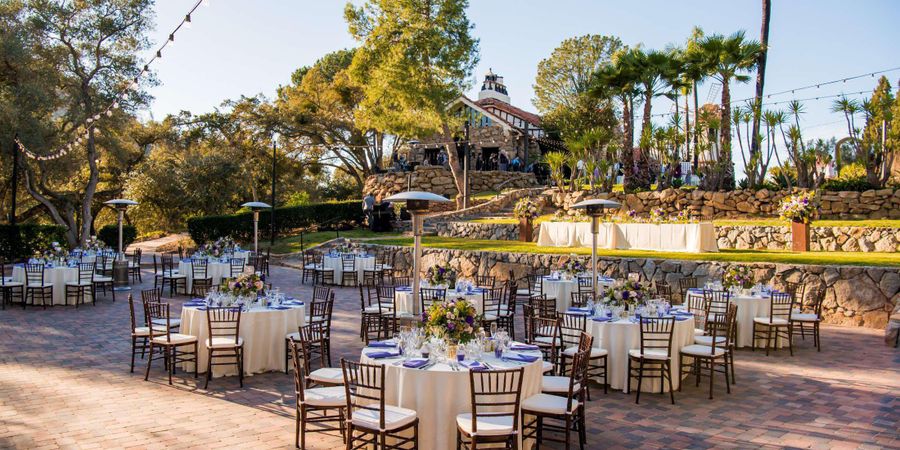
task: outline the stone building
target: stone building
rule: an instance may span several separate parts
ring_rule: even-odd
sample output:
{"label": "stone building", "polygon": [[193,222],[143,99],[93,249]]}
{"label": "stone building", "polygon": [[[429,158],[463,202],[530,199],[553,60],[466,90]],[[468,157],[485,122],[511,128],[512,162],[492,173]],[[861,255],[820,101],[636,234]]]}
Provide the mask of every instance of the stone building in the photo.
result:
{"label": "stone building", "polygon": [[[474,170],[504,170],[500,162],[507,161],[506,170],[513,170],[511,163],[517,156],[521,163],[518,169],[523,170],[539,159],[543,152],[560,147],[559,143],[548,139],[541,125],[541,117],[512,105],[503,78],[489,70],[486,74],[477,101],[462,95],[447,107],[467,120],[470,145],[470,168]],[[408,161],[414,165],[438,165],[446,161],[446,147],[440,134],[421,138],[410,145]],[[461,141],[465,140],[466,130],[464,125],[457,133]],[[466,146],[460,144],[459,151],[461,157]]]}

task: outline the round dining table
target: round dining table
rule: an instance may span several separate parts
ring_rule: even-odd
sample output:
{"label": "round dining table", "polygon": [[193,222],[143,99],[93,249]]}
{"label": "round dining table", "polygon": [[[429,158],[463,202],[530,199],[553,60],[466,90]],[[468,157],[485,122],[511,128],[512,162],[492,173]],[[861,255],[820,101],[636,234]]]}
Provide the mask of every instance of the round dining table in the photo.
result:
{"label": "round dining table", "polygon": [[[736,348],[753,347],[753,328],[754,318],[761,317],[769,318],[770,310],[771,296],[760,293],[752,295],[732,294],[731,301],[737,308],[735,321],[736,325],[736,340],[735,344]],[[690,288],[687,293],[689,305],[694,300],[699,308],[704,308],[703,289],[697,288]],[[779,337],[776,343],[777,348],[787,347],[787,339]],[[765,339],[757,339],[757,347],[765,348]]]}
{"label": "round dining table", "polygon": [[[65,287],[67,282],[78,282],[78,268],[63,266],[46,267],[43,270],[44,282],[53,285],[53,305],[66,305],[66,289]],[[27,276],[25,266],[16,264],[13,268],[12,279],[15,282],[19,282],[27,286]]]}
{"label": "round dining table", "polygon": [[[227,278],[231,277],[231,266],[230,262],[221,262],[214,260],[208,260],[207,265],[207,277],[212,278],[212,285],[215,286],[220,284],[223,278]],[[179,262],[178,273],[186,275],[186,285],[187,293],[192,292],[193,272],[193,263],[191,259],[185,259]]]}
{"label": "round dining table", "polygon": [[[356,279],[357,284],[364,280],[364,270],[373,270],[375,267],[375,257],[366,255],[353,255],[354,264],[354,268],[357,274]],[[338,284],[342,283],[343,277],[343,262],[342,255],[325,255],[323,259],[323,264],[326,269],[332,269],[334,272],[334,282]]]}
{"label": "round dining table", "polygon": [[[571,294],[578,291],[578,282],[577,278],[566,279],[561,277],[545,276],[541,282],[541,293],[546,295],[549,298],[555,298],[558,312],[563,313],[567,312],[571,306]],[[602,289],[611,286],[615,283],[614,279],[602,276],[598,276],[598,286]]]}
{"label": "round dining table", "polygon": [[[421,314],[421,304],[413,301],[412,288],[408,286],[400,286],[395,289],[394,299],[395,311],[398,313],[417,315]],[[470,291],[456,291],[450,288],[446,292],[446,300],[455,300],[461,298],[467,300],[474,305],[479,315],[483,313],[483,295],[484,290],[480,288],[475,288]]]}
{"label": "round dining table", "polygon": [[[588,331],[594,338],[593,346],[604,349],[608,352],[607,361],[608,384],[611,388],[628,392],[628,374],[629,350],[641,348],[641,338],[640,323],[632,317],[617,320],[608,318],[599,319],[590,318],[587,325]],[[680,377],[679,352],[685,346],[693,344],[694,338],[694,318],[690,316],[679,316],[674,323],[672,340],[671,357],[672,385],[677,390],[680,384]],[[641,389],[642,392],[660,392],[660,380],[644,378]],[[631,383],[637,387],[637,378]],[[668,391],[667,383],[663,390]]]}
{"label": "round dining table", "polygon": [[[444,450],[454,449],[456,440],[456,418],[458,414],[471,412],[471,390],[468,369],[460,365],[459,370],[453,370],[449,364],[441,362],[420,368],[404,368],[402,356],[378,359],[370,358],[368,354],[385,351],[385,348],[373,348],[367,347],[362,350],[361,362],[367,364],[379,364],[385,366],[385,404],[410,409],[416,411],[419,419],[419,448],[425,449]],[[485,354],[482,360],[494,369],[503,369],[524,367],[521,396],[522,401],[531,396],[541,392],[542,380],[542,363],[540,351],[521,351],[516,353],[537,357],[537,361],[526,363],[497,358],[492,354]]]}
{"label": "round dining table", "polygon": [[[306,323],[306,308],[302,302],[289,301],[280,306],[270,307],[255,307],[241,313],[239,328],[239,336],[243,339],[244,353],[244,374],[249,375],[271,371],[285,371],[285,335],[296,332]],[[198,337],[198,352],[197,359],[199,363],[198,372],[205,373],[208,359],[208,351],[204,343],[209,338],[207,308],[189,303],[182,307],[180,333]],[[213,377],[237,375],[237,365],[213,365]],[[186,371],[193,371],[193,363],[182,363],[182,368]]]}

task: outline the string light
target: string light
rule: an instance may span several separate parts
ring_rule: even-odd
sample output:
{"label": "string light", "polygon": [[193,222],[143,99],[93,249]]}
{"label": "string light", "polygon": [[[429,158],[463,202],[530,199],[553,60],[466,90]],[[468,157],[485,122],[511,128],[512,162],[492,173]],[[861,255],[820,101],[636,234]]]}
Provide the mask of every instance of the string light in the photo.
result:
{"label": "string light", "polygon": [[[129,91],[139,92],[140,88],[140,77],[149,72],[149,66],[157,59],[162,59],[162,52],[167,46],[175,46],[175,35],[182,27],[191,28],[191,15],[202,3],[209,7],[209,0],[198,0],[174,30],[170,33],[168,38],[157,50],[152,58],[144,64],[140,73],[135,77],[115,96],[115,100],[104,109],[85,119],[85,123],[75,129],[78,134],[77,138],[50,154],[40,155],[30,151],[17,137],[14,142],[18,148],[26,157],[40,161],[46,161],[56,159],[65,155],[73,149],[75,145],[79,145],[89,138],[92,131],[99,136],[99,129],[95,129],[96,122],[105,116],[112,117],[113,111],[119,107],[119,101],[127,98]],[[82,127],[84,131],[77,131]]]}

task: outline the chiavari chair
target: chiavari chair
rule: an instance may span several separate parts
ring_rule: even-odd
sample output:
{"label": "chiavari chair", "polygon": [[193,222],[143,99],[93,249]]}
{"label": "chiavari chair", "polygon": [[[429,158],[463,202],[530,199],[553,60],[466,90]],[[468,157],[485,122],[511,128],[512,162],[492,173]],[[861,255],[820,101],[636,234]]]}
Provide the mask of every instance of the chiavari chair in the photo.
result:
{"label": "chiavari chair", "polygon": [[[348,424],[347,447],[352,449],[363,448],[371,444],[378,448],[386,450],[413,448],[418,448],[418,419],[416,411],[386,404],[385,397],[385,366],[353,362],[342,359],[341,361],[347,405],[347,420]],[[411,437],[404,431],[412,429]]]}
{"label": "chiavari chair", "polygon": [[446,290],[442,288],[420,288],[419,295],[421,312],[425,313],[434,303],[440,303],[446,300]]}
{"label": "chiavari chair", "polygon": [[517,299],[516,284],[512,279],[506,282],[505,303],[501,304],[497,322],[499,328],[507,329],[511,339],[515,340],[515,315]]}
{"label": "chiavari chair", "polygon": [[381,306],[378,296],[378,285],[361,284],[358,286],[360,297],[360,337],[367,345],[370,340],[370,333],[376,332],[376,339],[380,339],[382,335],[382,323]]}
{"label": "chiavari chair", "polygon": [[[814,345],[817,351],[821,351],[820,330],[820,324],[822,320],[822,315],[821,310],[824,297],[822,291],[815,291],[813,295],[812,313],[796,313],[792,312],[790,319],[794,334],[799,333],[804,340],[808,330],[812,334]],[[811,329],[806,328],[808,325]]]}
{"label": "chiavari chair", "polygon": [[333,292],[331,288],[327,286],[319,285],[314,286],[312,300],[315,301],[324,301],[329,299],[334,297]]}
{"label": "chiavari chair", "polygon": [[86,295],[90,292],[92,304],[96,306],[95,296],[93,288],[95,263],[80,263],[77,268],[78,276],[76,280],[65,283],[65,304],[68,305],[69,297],[74,297],[74,302],[76,309],[79,305],[79,303],[84,304]]}
{"label": "chiavari chair", "polygon": [[392,273],[390,278],[391,282],[394,286],[411,286],[411,277],[408,275]]}
{"label": "chiavari chair", "polygon": [[529,298],[529,303],[532,307],[538,316],[548,318],[554,318],[558,315],[556,303],[556,299],[552,298],[547,298],[546,295],[540,295]]}
{"label": "chiavari chair", "polygon": [[[180,285],[183,293],[187,293],[187,274],[180,273],[176,267],[173,255],[169,254],[164,254],[160,256],[160,272],[155,277],[154,288],[165,289],[166,284],[169,284],[170,295],[175,295],[178,291]],[[154,255],[154,265],[156,260]]]}
{"label": "chiavari chair", "polygon": [[324,359],[327,359],[328,366],[331,366],[330,337],[334,299],[334,295],[332,291],[327,300],[313,300],[309,305],[310,314],[309,319],[309,324],[322,324],[316,331],[321,331],[324,337],[318,344],[312,343],[307,343],[310,350],[314,352],[320,352]]}
{"label": "chiavari chair", "polygon": [[348,280],[351,285],[356,285],[358,282],[358,274],[356,268],[356,259],[354,254],[343,254],[341,257],[341,265],[342,269],[341,280],[341,285],[344,286],[348,285]]}
{"label": "chiavari chair", "polygon": [[663,299],[670,304],[673,304],[673,293],[671,285],[663,281],[661,281],[656,283],[655,288],[657,298]]}
{"label": "chiavari chair", "polygon": [[[198,340],[195,336],[171,332],[173,327],[171,323],[170,308],[169,303],[144,302],[145,315],[152,325],[148,328],[150,342],[148,352],[148,362],[145,374],[145,381],[148,381],[152,363],[155,358],[155,349],[159,349],[165,362],[165,367],[168,373],[168,381],[171,386],[175,368],[179,363],[190,362],[194,364],[194,378],[198,377]],[[157,328],[156,323],[164,324],[162,328]]]}
{"label": "chiavari chair", "polygon": [[[344,413],[346,409],[346,399],[344,387],[339,385],[324,387],[311,388],[307,387],[307,369],[309,364],[306,360],[308,356],[304,341],[291,339],[287,350],[291,353],[294,370],[295,398],[296,402],[295,437],[295,447],[305,449],[305,437],[308,424],[317,424],[319,431],[340,431],[342,436],[345,436],[345,424]],[[335,411],[336,415],[328,414]]]}
{"label": "chiavari chair", "polygon": [[229,258],[229,275],[231,278],[235,278],[244,273],[245,269],[245,260],[242,258]]}
{"label": "chiavari chair", "polygon": [[577,285],[577,293],[592,293],[593,289],[592,276],[590,275],[580,275],[576,277]]}
{"label": "chiavari chair", "polygon": [[47,303],[53,304],[53,284],[45,281],[44,265],[39,263],[36,264],[30,263],[25,264],[26,277],[25,294],[26,296],[23,302],[23,310],[25,307],[30,297],[32,306],[37,306],[37,297],[40,296],[42,309],[46,309]]}
{"label": "chiavari chair", "polygon": [[674,324],[674,318],[670,317],[663,318],[645,318],[640,320],[640,340],[641,344],[639,349],[632,349],[628,351],[629,356],[627,372],[628,376],[628,391],[632,392],[632,379],[637,378],[636,404],[638,404],[641,393],[643,378],[660,379],[660,392],[665,393],[665,382],[668,381],[671,403],[675,404],[672,383],[672,357],[671,353]]}
{"label": "chiavari chair", "polygon": [[[580,346],[583,342],[581,340],[589,325],[589,320],[587,316],[580,314],[561,314],[560,319],[560,329],[563,350],[559,354],[559,374],[567,374],[566,357],[573,358],[576,353],[582,350]],[[607,370],[608,350],[598,347],[591,347],[587,353],[588,365],[588,379],[602,378],[603,393],[608,393],[608,375]],[[586,386],[587,397],[590,401],[590,388]]]}
{"label": "chiavari chair", "polygon": [[806,299],[806,284],[802,283],[794,282],[783,280],[784,287],[784,291],[790,294],[794,302],[794,306],[793,313],[801,313]]}
{"label": "chiavari chair", "polygon": [[688,289],[696,289],[698,286],[698,279],[692,276],[690,277],[683,277],[678,280],[678,284],[682,303],[686,303],[688,300]]}
{"label": "chiavari chair", "polygon": [[496,286],[496,277],[489,275],[475,275],[475,282],[476,286],[484,288],[492,288]]}
{"label": "chiavari chair", "polygon": [[302,255],[303,267],[301,275],[301,284],[305,284],[308,278],[312,278],[314,283],[317,281],[317,271],[322,265],[322,255],[311,251],[303,250]]}
{"label": "chiavari chair", "polygon": [[557,367],[558,355],[561,345],[559,319],[535,316],[530,319],[531,328],[529,344],[538,346],[547,362],[553,365],[554,369]]}
{"label": "chiavari chair", "polygon": [[102,291],[105,296],[107,289],[111,292],[112,300],[115,303],[115,293],[114,282],[112,276],[112,267],[114,255],[103,253],[98,253],[95,259],[95,273],[93,277],[93,290],[96,298],[96,292]]}
{"label": "chiavari chair", "polygon": [[518,449],[520,405],[524,368],[485,371],[469,370],[470,390],[470,412],[456,415],[457,433],[457,447],[475,448],[478,444],[486,444],[490,446],[502,445],[502,449]]}
{"label": "chiavari chair", "polygon": [[212,278],[209,274],[208,269],[208,260],[200,258],[191,259],[191,269],[192,273],[191,288],[191,295],[195,297],[202,298],[206,296],[206,295],[212,287]]}
{"label": "chiavari chair", "polygon": [[769,307],[769,313],[768,317],[755,317],[753,320],[753,341],[751,349],[755,352],[757,339],[765,339],[765,345],[766,355],[769,355],[770,348],[777,348],[777,342],[779,338],[783,338],[787,339],[790,355],[793,356],[792,340],[793,332],[793,327],[790,321],[791,314],[794,304],[792,295],[788,293],[772,292]]}
{"label": "chiavari chair", "polygon": [[[240,322],[242,309],[234,307],[209,307],[206,312],[207,316],[208,337],[204,343],[208,352],[206,379],[204,385],[204,389],[208,389],[208,384],[212,376],[213,366],[220,365],[237,365],[239,384],[243,388],[244,361],[243,340],[240,336]],[[226,362],[213,362],[214,359],[226,359]]]}
{"label": "chiavari chair", "polygon": [[571,298],[570,307],[575,308],[582,308],[587,307],[588,303],[594,300],[594,293],[589,291],[585,292],[571,292]]}
{"label": "chiavari chair", "polygon": [[128,299],[130,314],[131,355],[130,373],[134,372],[135,357],[139,351],[143,360],[146,352],[149,348],[149,322],[144,316],[144,320],[139,323],[143,324],[139,326],[135,313],[133,296],[129,293]]}
{"label": "chiavari chair", "polygon": [[128,272],[131,277],[133,282],[136,280],[142,283],[141,272],[142,249],[136,248],[134,252],[126,255],[126,258],[129,259],[128,264]]}
{"label": "chiavari chair", "polygon": [[[161,290],[158,289],[141,290],[142,304],[145,305],[148,303],[162,303]],[[180,328],[181,320],[180,318],[171,318],[167,321],[159,319],[147,319],[150,321],[158,328],[168,325],[174,330]]]}
{"label": "chiavari chair", "polygon": [[331,285],[335,284],[335,272],[334,268],[326,267],[324,263],[325,259],[324,255],[317,255],[317,258],[320,258],[320,261],[315,268],[315,276],[314,283],[319,284],[326,284]]}
{"label": "chiavari chair", "polygon": [[481,301],[482,303],[482,323],[485,329],[490,329],[490,324],[498,322],[500,315],[505,289],[502,287],[493,287],[491,288],[483,288]]}
{"label": "chiavari chair", "polygon": [[[571,433],[578,432],[579,448],[584,448],[586,441],[586,426],[584,406],[585,400],[585,390],[588,382],[587,373],[587,365],[588,355],[587,351],[575,353],[572,367],[565,396],[553,395],[543,392],[529,397],[523,401],[521,406],[523,421],[523,440],[535,440],[535,448],[540,448],[545,440],[563,443],[568,449]],[[547,437],[546,431],[564,433],[562,438]]]}
{"label": "chiavari chair", "polygon": [[5,263],[0,262],[0,297],[0,305],[2,305],[2,309],[6,308],[7,303],[12,304],[14,300],[17,296],[19,300],[24,306],[25,298],[24,283],[15,281],[11,278],[7,278],[5,270]]}
{"label": "chiavari chair", "polygon": [[[713,399],[714,375],[717,367],[721,367],[721,373],[725,375],[726,390],[730,395],[729,362],[729,357],[732,341],[733,331],[735,327],[736,305],[729,305],[725,314],[719,313],[712,313],[707,323],[714,323],[718,325],[711,327],[709,345],[694,344],[683,347],[679,352],[680,378],[684,379],[684,375],[696,375],[696,386],[699,386],[703,369],[708,369],[709,385],[709,400]],[[685,357],[693,359],[690,365],[686,363]],[[678,390],[681,391],[682,382]]]}

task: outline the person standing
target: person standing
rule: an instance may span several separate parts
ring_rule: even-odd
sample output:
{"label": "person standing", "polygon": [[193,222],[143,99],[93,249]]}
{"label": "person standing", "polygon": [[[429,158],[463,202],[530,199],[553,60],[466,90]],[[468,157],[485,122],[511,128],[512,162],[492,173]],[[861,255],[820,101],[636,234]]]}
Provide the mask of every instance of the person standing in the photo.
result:
{"label": "person standing", "polygon": [[371,230],[373,226],[374,222],[374,212],[375,198],[370,191],[364,198],[362,203],[364,215],[366,216],[367,224]]}

